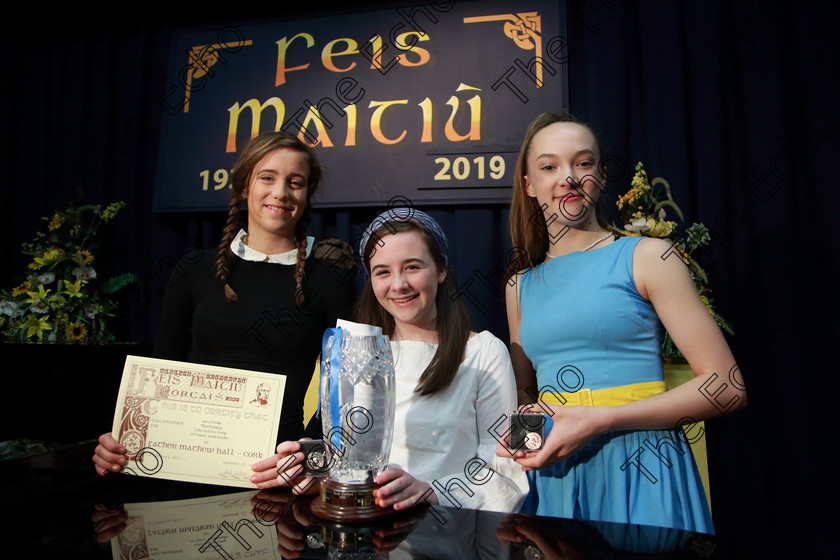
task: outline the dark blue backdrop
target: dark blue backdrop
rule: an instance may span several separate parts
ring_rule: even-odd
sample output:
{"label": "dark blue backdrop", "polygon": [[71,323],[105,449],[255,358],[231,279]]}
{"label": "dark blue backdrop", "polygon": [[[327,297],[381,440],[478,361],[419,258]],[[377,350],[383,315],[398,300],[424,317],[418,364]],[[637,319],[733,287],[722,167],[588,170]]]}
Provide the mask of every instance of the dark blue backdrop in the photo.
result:
{"label": "dark blue backdrop", "polygon": [[[642,159],[651,174],[667,177],[689,220],[703,221],[712,228],[713,246],[704,259],[722,314],[734,324],[737,334],[731,341],[750,393],[749,408],[735,417],[708,422],[713,514],[721,538],[742,546],[745,556],[830,557],[837,541],[827,523],[837,505],[832,403],[838,368],[832,355],[840,336],[835,318],[838,307],[833,282],[837,275],[838,192],[834,175],[840,120],[837,104],[838,9],[833,1],[570,0],[568,10],[570,99],[572,110],[599,130],[615,161],[627,163],[610,188],[611,197],[625,190],[635,162]],[[100,262],[142,274],[145,282],[144,300],[127,306],[122,336],[139,342],[153,339],[165,280],[176,259],[192,248],[215,246],[223,218],[217,214],[156,215],[151,212],[160,108],[150,96],[168,54],[168,29],[196,22],[196,16],[156,12],[152,24],[135,19],[114,28],[83,22],[77,13],[8,30],[2,36],[4,68],[0,91],[4,227],[2,281],[8,285],[26,266],[17,249],[40,225],[40,218],[67,201],[127,201]],[[508,248],[506,208],[494,206],[430,207],[451,238],[453,262],[478,327],[506,338],[503,308],[495,287],[482,281],[503,265]],[[323,211],[312,224],[315,236],[354,238],[376,209]],[[255,9],[202,15],[202,23],[222,23],[295,13]],[[534,105],[533,115],[556,107]],[[401,4],[368,2],[378,8]]]}

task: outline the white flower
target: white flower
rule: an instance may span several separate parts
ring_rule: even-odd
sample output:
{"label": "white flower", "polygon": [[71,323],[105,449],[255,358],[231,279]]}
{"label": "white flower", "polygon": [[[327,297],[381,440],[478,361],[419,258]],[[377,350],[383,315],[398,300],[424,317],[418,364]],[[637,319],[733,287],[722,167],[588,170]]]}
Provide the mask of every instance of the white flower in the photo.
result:
{"label": "white flower", "polygon": [[38,300],[29,307],[29,311],[42,314],[49,312],[49,303],[45,300]]}
{"label": "white flower", "polygon": [[89,280],[96,278],[97,275],[95,270],[91,267],[83,266],[85,267],[78,267],[74,268],[71,272],[76,279],[81,279],[85,283]]}
{"label": "white flower", "polygon": [[36,278],[39,284],[48,284],[52,283],[55,279],[55,274],[51,272],[47,272],[36,276]]}
{"label": "white flower", "polygon": [[640,232],[649,230],[652,226],[652,221],[642,217],[632,219],[630,224],[625,224],[624,229],[627,231],[636,232]]}
{"label": "white flower", "polygon": [[18,304],[14,302],[6,300],[0,300],[0,314],[7,315],[11,317],[14,317],[21,314]]}
{"label": "white flower", "polygon": [[89,304],[85,306],[84,310],[85,314],[88,318],[92,319],[97,315],[98,311],[97,306],[93,304]]}

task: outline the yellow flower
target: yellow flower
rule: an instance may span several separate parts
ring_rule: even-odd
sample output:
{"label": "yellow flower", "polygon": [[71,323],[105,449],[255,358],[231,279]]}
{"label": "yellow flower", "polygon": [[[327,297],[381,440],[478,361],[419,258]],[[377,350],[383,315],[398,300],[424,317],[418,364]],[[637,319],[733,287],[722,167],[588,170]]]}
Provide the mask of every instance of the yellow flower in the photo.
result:
{"label": "yellow flower", "polygon": [[46,301],[47,297],[51,290],[45,290],[43,285],[38,285],[38,291],[31,290],[26,292],[29,297],[25,302],[35,304],[41,301]]}
{"label": "yellow flower", "polygon": [[102,211],[101,216],[103,222],[107,222],[114,218],[120,209],[125,206],[125,202],[121,201],[111,204]]}
{"label": "yellow flower", "polygon": [[28,281],[22,284],[13,288],[12,291],[12,295],[16,297],[22,295],[26,293],[30,290],[31,287]]}
{"label": "yellow flower", "polygon": [[37,336],[38,340],[43,340],[44,331],[52,330],[52,326],[47,322],[49,317],[45,316],[38,318],[31,314],[22,325],[21,328],[26,329],[26,338],[32,338],[33,336]]}
{"label": "yellow flower", "polygon": [[625,205],[634,205],[638,208],[644,207],[645,200],[652,188],[648,180],[646,172],[644,170],[642,162],[636,164],[636,171],[631,181],[631,188],[627,193],[619,197],[617,201],[617,206],[619,210],[623,209]]}
{"label": "yellow flower", "polygon": [[648,219],[652,224],[648,231],[648,235],[655,237],[666,237],[670,235],[676,227],[676,223],[674,222],[663,220],[658,220],[654,222],[652,219]]}
{"label": "yellow flower", "polygon": [[641,194],[642,194],[651,189],[646,173],[641,162],[639,162],[636,167],[636,171],[632,180],[631,181],[631,187],[637,190]]}
{"label": "yellow flower", "polygon": [[55,213],[47,226],[49,231],[54,231],[60,228],[64,222],[64,218],[59,214]]}
{"label": "yellow flower", "polygon": [[85,339],[87,335],[87,331],[83,322],[77,321],[78,322],[69,323],[66,328],[66,337],[69,341],[73,342],[77,342],[81,341]]}
{"label": "yellow flower", "polygon": [[632,189],[625,194],[619,197],[617,204],[618,209],[623,209],[624,205],[634,202],[638,199],[639,194],[636,189]]}
{"label": "yellow flower", "polygon": [[61,260],[65,254],[63,250],[59,248],[53,248],[43,253],[40,257],[35,257],[34,262],[37,266],[33,266],[33,262],[28,266],[32,269],[36,269],[50,265]]}
{"label": "yellow flower", "polygon": [[72,298],[72,297],[76,297],[80,298],[83,296],[80,292],[82,283],[82,279],[77,279],[75,283],[65,280],[64,284],[65,288],[63,292],[65,294]]}
{"label": "yellow flower", "polygon": [[93,255],[90,251],[86,250],[78,250],[74,255],[72,260],[78,264],[83,266],[91,264],[94,259]]}

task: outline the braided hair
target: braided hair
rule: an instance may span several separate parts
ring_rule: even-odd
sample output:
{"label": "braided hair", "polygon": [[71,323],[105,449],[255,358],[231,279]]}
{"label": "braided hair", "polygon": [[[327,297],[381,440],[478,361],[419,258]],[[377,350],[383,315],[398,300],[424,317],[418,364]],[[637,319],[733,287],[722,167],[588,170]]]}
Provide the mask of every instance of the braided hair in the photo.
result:
{"label": "braided hair", "polygon": [[323,169],[312,148],[293,135],[285,132],[271,132],[261,134],[253,138],[243,149],[232,171],[231,182],[232,191],[227,218],[217,253],[216,268],[216,275],[224,285],[226,300],[231,303],[237,301],[237,295],[230,285],[231,267],[233,256],[230,246],[236,235],[240,220],[241,208],[245,202],[253,171],[257,164],[273,151],[284,148],[296,150],[304,155],[309,165],[309,172],[306,203],[302,214],[295,226],[295,241],[298,253],[295,268],[295,300],[298,307],[304,303],[303,284],[307,242],[307,232],[311,219],[311,200],[319,188],[323,177]]}

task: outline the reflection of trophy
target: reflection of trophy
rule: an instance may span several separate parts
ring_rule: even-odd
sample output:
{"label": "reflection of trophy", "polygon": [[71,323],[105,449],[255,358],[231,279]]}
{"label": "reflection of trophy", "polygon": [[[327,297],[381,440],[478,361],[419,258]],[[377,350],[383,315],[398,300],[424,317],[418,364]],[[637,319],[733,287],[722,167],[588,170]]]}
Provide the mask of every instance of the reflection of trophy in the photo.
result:
{"label": "reflection of trophy", "polygon": [[375,477],[386,468],[392,443],[395,402],[393,361],[388,337],[381,334],[381,329],[340,321],[337,329],[330,329],[325,333],[322,354],[320,405],[323,433],[329,467],[328,474],[321,486],[321,495],[312,504],[312,512],[320,518],[349,522],[364,521],[392,513],[390,508],[376,506],[373,491],[379,486],[374,483]]}
{"label": "reflection of trophy", "polygon": [[[402,544],[425,519],[427,508],[417,507],[393,513],[386,517],[380,517],[364,522],[340,521],[321,518],[315,521],[294,515],[291,524],[286,517],[277,523],[289,524],[296,529],[305,548],[298,551],[301,558],[327,558],[335,560],[388,560],[390,552]],[[446,547],[448,543],[446,539],[442,539],[439,521],[435,520],[431,528],[435,535],[434,543]],[[469,556],[459,556],[447,555],[446,558],[465,558]],[[463,533],[463,528],[452,528],[459,534]],[[440,558],[440,556],[421,556],[423,558]],[[309,497],[298,497],[298,501]],[[469,546],[474,547],[472,539]]]}

